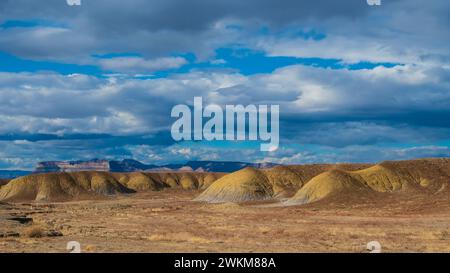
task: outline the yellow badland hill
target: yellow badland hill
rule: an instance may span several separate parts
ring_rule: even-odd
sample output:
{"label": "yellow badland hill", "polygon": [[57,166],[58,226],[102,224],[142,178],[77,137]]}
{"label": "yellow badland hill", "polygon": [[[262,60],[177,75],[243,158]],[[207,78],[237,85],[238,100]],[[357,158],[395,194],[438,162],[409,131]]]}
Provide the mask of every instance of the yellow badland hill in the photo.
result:
{"label": "yellow badland hill", "polygon": [[358,171],[328,171],[313,178],[290,199],[285,203],[289,205],[309,203],[327,198],[328,197],[347,194],[357,195],[372,192],[382,193],[403,192],[418,194],[427,194],[432,195],[448,191],[448,187],[450,182],[450,159],[420,159],[422,160],[394,161],[383,162],[377,165]]}
{"label": "yellow badland hill", "polygon": [[291,198],[284,203],[288,205],[297,204],[303,204],[319,200],[323,198],[334,194],[351,193],[359,194],[363,191],[371,190],[366,187],[346,171],[338,170],[333,170],[322,173],[313,178],[305,185]]}
{"label": "yellow badland hill", "polygon": [[268,200],[276,198],[285,198],[290,197],[296,193],[305,183],[315,176],[325,171],[334,169],[357,170],[365,168],[370,165],[364,164],[316,164],[312,165],[288,166],[279,166],[269,169],[263,169],[259,170],[251,168],[247,168],[227,175],[217,180],[195,199],[197,201],[204,201],[212,203],[233,202],[239,202],[263,200]]}
{"label": "yellow badland hill", "polygon": [[194,200],[199,201],[204,201],[212,203],[233,202],[239,202],[270,199],[274,194],[273,189],[269,181],[262,171],[248,167],[223,177],[213,183],[199,196]]}
{"label": "yellow badland hill", "polygon": [[212,184],[212,179],[222,177],[224,174],[192,173],[183,172],[177,173],[119,173],[97,172],[75,172],[73,173],[56,173],[34,174],[14,179],[0,188],[0,200],[7,201],[64,201],[79,198],[91,198],[97,196],[113,195],[118,194],[150,190],[154,191],[166,188],[174,188],[178,187],[186,189],[196,189],[206,186],[205,183]]}

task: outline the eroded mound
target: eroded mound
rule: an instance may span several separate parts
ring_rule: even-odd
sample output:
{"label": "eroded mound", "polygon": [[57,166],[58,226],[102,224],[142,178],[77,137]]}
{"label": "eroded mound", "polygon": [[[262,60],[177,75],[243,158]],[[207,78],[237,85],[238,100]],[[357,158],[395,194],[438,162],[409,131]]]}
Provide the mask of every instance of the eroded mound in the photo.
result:
{"label": "eroded mound", "polygon": [[340,164],[336,165],[328,164],[316,164],[314,165],[288,166],[279,166],[269,169],[265,169],[259,170],[251,168],[247,168],[227,175],[216,181],[195,200],[198,201],[204,201],[213,203],[230,202],[240,202],[288,198],[293,196],[302,186],[315,176],[326,171],[335,169],[352,170],[359,170],[371,166],[364,164]]}
{"label": "eroded mound", "polygon": [[132,190],[136,191],[155,190],[159,190],[163,188],[168,186],[163,180],[159,179],[155,179],[149,175],[144,173],[113,173],[114,178],[118,180],[121,184]]}
{"label": "eroded mound", "polygon": [[235,202],[241,202],[272,199],[274,193],[273,189],[269,181],[262,171],[252,168],[246,168],[225,176],[217,180],[210,186],[199,196],[194,200],[199,201],[204,201],[212,203]]}
{"label": "eroded mound", "polygon": [[331,170],[323,173],[313,178],[304,186],[290,199],[286,203],[287,205],[294,204],[303,204],[317,201],[329,196],[345,193],[353,193],[358,194],[363,191],[367,191],[371,190],[367,186],[356,179],[349,173],[341,170]]}
{"label": "eroded mound", "polygon": [[130,193],[132,191],[121,184],[106,173],[53,173],[47,174],[31,175],[15,179],[0,189],[0,200],[14,201],[19,200],[54,201],[70,199],[76,197],[80,197],[93,194],[109,195],[119,193]]}
{"label": "eroded mound", "polygon": [[424,159],[420,160],[389,162],[384,162],[366,169],[357,171],[328,171],[313,178],[290,199],[285,203],[289,205],[296,204],[304,204],[324,199],[332,196],[348,194],[359,195],[372,192],[381,193],[404,192],[415,194],[426,194],[430,195],[437,194],[447,191],[450,180],[450,159]]}
{"label": "eroded mound", "polygon": [[186,189],[197,189],[210,184],[213,179],[221,177],[224,174],[192,173],[119,173],[97,172],[76,172],[72,173],[59,173],[35,174],[22,177],[12,180],[7,184],[0,188],[0,200],[11,201],[64,201],[79,198],[89,198],[97,196],[104,196],[150,190],[154,191],[166,188],[174,188],[178,187]]}
{"label": "eroded mound", "polygon": [[362,194],[400,192],[408,192],[422,194],[435,194],[446,191],[450,182],[450,159],[419,159],[421,160],[398,161],[383,162],[377,165],[365,164],[322,164],[291,166],[279,166],[269,169],[258,170],[249,168],[227,175],[216,181],[195,200],[214,203],[229,202],[239,202],[276,199],[284,201],[288,204],[302,204],[317,201],[332,196],[340,195],[345,196],[349,194],[355,196],[364,196]]}

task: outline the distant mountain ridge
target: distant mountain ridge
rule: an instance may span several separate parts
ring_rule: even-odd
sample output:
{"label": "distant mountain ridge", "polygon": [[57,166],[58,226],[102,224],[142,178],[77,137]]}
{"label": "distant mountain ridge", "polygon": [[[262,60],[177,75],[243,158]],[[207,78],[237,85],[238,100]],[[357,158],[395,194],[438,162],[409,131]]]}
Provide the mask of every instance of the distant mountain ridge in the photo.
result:
{"label": "distant mountain ridge", "polygon": [[13,179],[17,177],[24,176],[32,173],[31,171],[15,170],[0,170],[0,179]]}
{"label": "distant mountain ridge", "polygon": [[259,169],[268,168],[278,165],[271,163],[257,163],[214,161],[189,161],[184,164],[171,164],[163,165],[145,164],[136,160],[131,159],[127,159],[120,161],[113,161],[98,159],[92,159],[94,160],[82,161],[53,161],[39,162],[34,172],[37,173],[62,172],[93,171],[118,172],[134,172],[138,171],[157,172],[181,172],[185,171],[204,172],[233,172],[248,167],[258,168]]}

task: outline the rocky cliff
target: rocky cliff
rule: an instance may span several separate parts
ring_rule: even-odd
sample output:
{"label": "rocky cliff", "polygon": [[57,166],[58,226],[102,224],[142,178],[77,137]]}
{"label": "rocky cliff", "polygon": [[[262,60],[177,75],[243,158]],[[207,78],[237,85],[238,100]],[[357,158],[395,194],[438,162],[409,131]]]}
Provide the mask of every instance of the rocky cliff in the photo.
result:
{"label": "rocky cliff", "polygon": [[247,167],[262,169],[275,166],[275,164],[269,163],[257,163],[235,162],[200,161],[192,161],[182,164],[152,165],[145,164],[135,160],[129,159],[118,161],[113,161],[94,159],[95,160],[83,161],[55,161],[39,162],[34,173],[71,172],[88,171],[121,172],[137,172],[141,171],[156,172],[228,172],[234,172]]}

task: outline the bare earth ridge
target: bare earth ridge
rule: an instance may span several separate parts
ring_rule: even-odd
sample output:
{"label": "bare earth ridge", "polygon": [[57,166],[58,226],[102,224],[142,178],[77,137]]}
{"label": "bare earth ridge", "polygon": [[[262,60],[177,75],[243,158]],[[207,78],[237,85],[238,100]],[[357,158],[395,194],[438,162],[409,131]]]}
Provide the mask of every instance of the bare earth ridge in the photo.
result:
{"label": "bare earth ridge", "polygon": [[[368,241],[380,241],[384,252],[450,252],[450,196],[449,191],[450,159],[424,159],[409,161],[385,162],[375,165],[357,164],[284,166],[264,170],[246,169],[227,175],[219,174],[207,179],[205,173],[199,178],[192,174],[171,174],[163,177],[173,177],[172,186],[159,176],[159,180],[151,174],[131,174],[123,175],[103,173],[77,174],[68,177],[64,174],[51,174],[52,180],[37,178],[21,178],[11,181],[0,188],[0,252],[65,252],[67,242],[73,240],[81,242],[83,252],[364,252]],[[74,184],[79,192],[70,190]],[[59,200],[59,193],[64,193],[64,197]]]}

